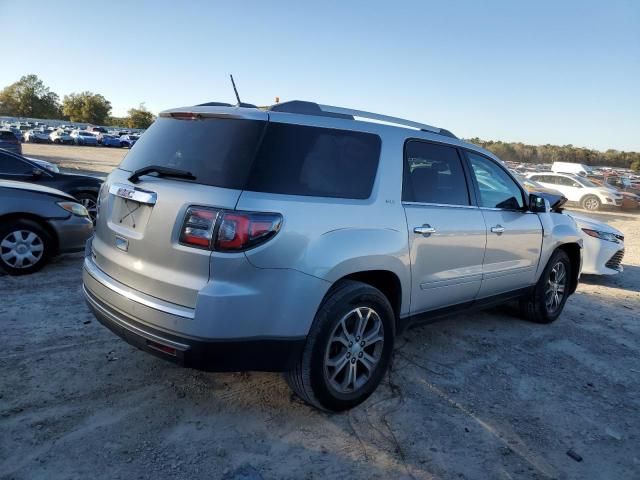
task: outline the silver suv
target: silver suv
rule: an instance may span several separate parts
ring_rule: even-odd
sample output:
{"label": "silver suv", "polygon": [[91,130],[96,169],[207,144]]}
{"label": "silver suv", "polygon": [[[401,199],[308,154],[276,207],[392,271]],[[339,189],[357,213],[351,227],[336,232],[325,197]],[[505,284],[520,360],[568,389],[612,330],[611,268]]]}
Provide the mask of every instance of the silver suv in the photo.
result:
{"label": "silver suv", "polygon": [[391,117],[294,100],[264,109],[209,104],[164,111],[107,179],[100,193],[95,237],[87,244],[83,276],[85,298],[98,319],[117,334],[141,349],[186,366],[202,369],[284,371],[290,387],[308,403],[325,410],[343,410],[359,404],[373,392],[389,365],[396,335],[409,326],[448,313],[518,299],[525,317],[544,324],[555,320],[576,288],[581,266],[581,241],[573,220],[540,196],[528,194],[492,153],[459,140],[446,130]]}

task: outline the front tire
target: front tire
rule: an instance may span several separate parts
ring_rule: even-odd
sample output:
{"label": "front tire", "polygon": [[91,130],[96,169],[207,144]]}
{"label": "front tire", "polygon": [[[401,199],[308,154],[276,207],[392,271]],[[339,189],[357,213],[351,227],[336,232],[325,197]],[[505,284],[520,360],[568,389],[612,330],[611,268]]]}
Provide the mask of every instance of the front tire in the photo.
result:
{"label": "front tire", "polygon": [[0,268],[11,275],[24,275],[33,273],[41,269],[46,263],[50,257],[53,243],[48,233],[38,223],[28,220],[13,220],[0,227]]}
{"label": "front tire", "polygon": [[599,210],[601,206],[601,202],[599,198],[597,196],[593,195],[589,195],[582,199],[581,205],[583,209],[591,211],[595,211]]}
{"label": "front tire", "polygon": [[341,281],[333,287],[316,314],[302,353],[291,370],[285,373],[285,377],[292,390],[306,402],[322,410],[339,411],[349,409],[361,403],[371,395],[382,379],[389,365],[393,348],[395,333],[395,316],[389,301],[384,294],[370,285],[354,281]]}
{"label": "front tire", "polygon": [[527,320],[537,323],[546,324],[551,323],[559,317],[563,310],[569,294],[570,283],[572,276],[572,266],[567,253],[562,250],[556,250],[549,261],[539,280],[531,294],[520,301],[520,308],[523,315]]}

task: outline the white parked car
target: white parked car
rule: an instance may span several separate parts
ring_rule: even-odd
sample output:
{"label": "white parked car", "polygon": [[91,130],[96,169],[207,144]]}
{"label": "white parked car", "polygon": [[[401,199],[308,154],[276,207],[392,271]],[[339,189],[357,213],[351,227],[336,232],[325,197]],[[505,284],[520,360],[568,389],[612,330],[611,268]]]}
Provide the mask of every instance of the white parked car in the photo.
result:
{"label": "white parked car", "polygon": [[36,143],[49,143],[50,139],[49,138],[49,131],[33,130],[28,130],[24,135],[25,142]]}
{"label": "white parked car", "polygon": [[599,186],[589,180],[578,175],[563,173],[543,172],[545,173],[529,173],[526,178],[532,179],[547,188],[556,190],[563,194],[570,202],[578,203],[583,209],[594,211],[600,209],[602,205],[620,207],[622,204],[622,195],[618,192],[610,188]]}
{"label": "white parked car", "polygon": [[73,144],[75,140],[71,137],[70,133],[63,130],[57,130],[50,133],[49,137],[52,142],[56,144]]}
{"label": "white parked car", "polygon": [[618,230],[602,222],[571,212],[565,211],[566,214],[570,216],[575,220],[583,239],[583,255],[582,274],[613,275],[622,272],[623,268],[621,264],[624,254],[624,235]]}

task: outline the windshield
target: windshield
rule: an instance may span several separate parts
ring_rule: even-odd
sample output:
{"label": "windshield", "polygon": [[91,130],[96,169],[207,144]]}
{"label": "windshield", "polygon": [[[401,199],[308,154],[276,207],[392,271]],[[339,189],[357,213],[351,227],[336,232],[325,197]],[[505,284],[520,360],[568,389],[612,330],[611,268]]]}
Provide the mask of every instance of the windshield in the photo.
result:
{"label": "windshield", "polygon": [[583,185],[583,186],[593,188],[597,188],[598,186],[589,180],[585,178],[579,176],[575,176],[574,180],[575,180]]}

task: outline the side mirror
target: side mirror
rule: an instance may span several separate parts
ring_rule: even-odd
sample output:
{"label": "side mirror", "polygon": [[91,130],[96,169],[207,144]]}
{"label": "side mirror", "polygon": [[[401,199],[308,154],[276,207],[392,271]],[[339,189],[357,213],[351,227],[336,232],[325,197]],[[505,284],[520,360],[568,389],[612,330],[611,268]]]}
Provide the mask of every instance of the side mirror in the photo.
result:
{"label": "side mirror", "polygon": [[32,173],[32,176],[36,177],[40,177],[42,175],[43,171],[37,168],[34,168],[31,173]]}
{"label": "side mirror", "polygon": [[550,212],[551,209],[549,201],[545,198],[534,193],[529,194],[529,211],[536,213],[545,213]]}

